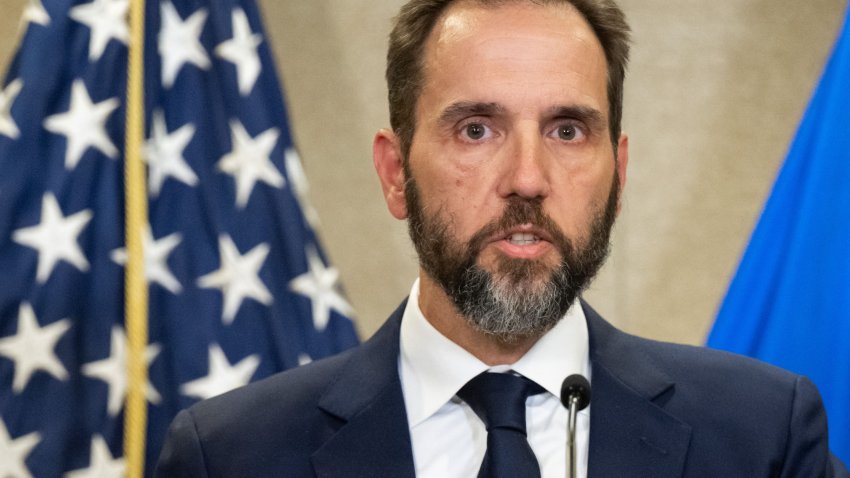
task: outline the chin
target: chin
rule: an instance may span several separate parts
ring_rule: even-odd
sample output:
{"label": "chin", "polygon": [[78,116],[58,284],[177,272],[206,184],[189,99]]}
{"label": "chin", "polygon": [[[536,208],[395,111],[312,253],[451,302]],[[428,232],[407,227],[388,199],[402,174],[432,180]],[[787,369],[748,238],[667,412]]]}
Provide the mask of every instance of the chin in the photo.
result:
{"label": "chin", "polygon": [[525,293],[533,294],[541,292],[551,281],[555,272],[555,267],[550,266],[545,260],[539,259],[530,259],[500,258],[499,263],[495,271],[491,273],[496,286],[501,288],[508,287],[515,291],[521,291]]}

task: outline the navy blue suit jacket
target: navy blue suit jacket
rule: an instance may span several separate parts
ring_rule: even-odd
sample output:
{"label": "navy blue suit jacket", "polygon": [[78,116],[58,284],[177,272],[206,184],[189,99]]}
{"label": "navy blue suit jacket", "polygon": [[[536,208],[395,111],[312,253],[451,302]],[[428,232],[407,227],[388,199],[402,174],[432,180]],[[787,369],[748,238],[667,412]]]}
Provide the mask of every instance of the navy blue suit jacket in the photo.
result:
{"label": "navy blue suit jacket", "polygon": [[[590,415],[589,478],[636,477],[806,477],[849,477],[847,471],[828,450],[826,417],[818,392],[809,380],[753,360],[708,349],[656,342],[632,336],[615,329],[584,303],[589,329],[593,396]],[[414,467],[403,396],[398,372],[399,330],[404,303],[369,341],[348,352],[282,373],[218,397],[203,401],[180,413],[173,422],[157,468],[158,477],[414,477]]]}

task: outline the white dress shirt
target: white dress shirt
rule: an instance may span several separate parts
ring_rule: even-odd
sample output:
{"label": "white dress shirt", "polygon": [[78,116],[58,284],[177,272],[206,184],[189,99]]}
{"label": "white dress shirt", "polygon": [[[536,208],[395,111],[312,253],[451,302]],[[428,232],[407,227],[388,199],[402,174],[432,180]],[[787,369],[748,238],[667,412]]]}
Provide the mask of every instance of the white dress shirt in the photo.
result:
{"label": "white dress shirt", "polygon": [[[566,474],[566,444],[568,413],[559,400],[560,388],[564,378],[574,373],[581,373],[590,380],[587,327],[582,308],[577,300],[558,324],[542,338],[516,363],[489,367],[436,330],[424,317],[419,306],[419,280],[413,286],[403,316],[400,333],[400,351],[399,370],[409,424],[415,468],[417,477],[452,478],[468,478],[477,476],[486,448],[487,433],[484,424],[467,405],[456,396],[456,392],[470,379],[485,371],[518,373],[541,385],[547,392],[527,398],[526,413],[528,441],[539,462],[543,478],[564,478]],[[587,469],[590,406],[577,415],[577,477],[586,477]]]}

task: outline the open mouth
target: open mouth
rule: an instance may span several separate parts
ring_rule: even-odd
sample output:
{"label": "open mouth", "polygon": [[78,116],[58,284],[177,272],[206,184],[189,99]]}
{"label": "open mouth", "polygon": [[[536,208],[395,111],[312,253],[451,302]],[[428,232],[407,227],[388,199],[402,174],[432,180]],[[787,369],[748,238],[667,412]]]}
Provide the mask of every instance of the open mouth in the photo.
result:
{"label": "open mouth", "polygon": [[518,232],[509,235],[506,239],[510,244],[522,246],[535,244],[541,241],[540,237],[532,233],[522,232]]}
{"label": "open mouth", "polygon": [[505,230],[492,238],[498,250],[510,257],[521,259],[536,259],[547,253],[552,248],[552,242],[551,237],[545,229],[536,226],[532,224],[523,224]]}

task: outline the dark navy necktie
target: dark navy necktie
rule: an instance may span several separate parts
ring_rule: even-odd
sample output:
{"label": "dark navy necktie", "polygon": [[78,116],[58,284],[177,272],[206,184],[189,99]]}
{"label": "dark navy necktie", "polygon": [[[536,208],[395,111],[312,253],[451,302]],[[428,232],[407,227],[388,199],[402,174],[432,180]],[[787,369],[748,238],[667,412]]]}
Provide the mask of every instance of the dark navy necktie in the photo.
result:
{"label": "dark navy necktie", "polygon": [[487,440],[487,449],[477,478],[521,478],[532,477],[539,478],[541,474],[538,462],[527,440],[525,409],[526,397],[544,392],[542,387],[525,378],[506,373],[491,373],[485,372],[473,378],[456,394],[467,403],[485,424],[488,433]]}

